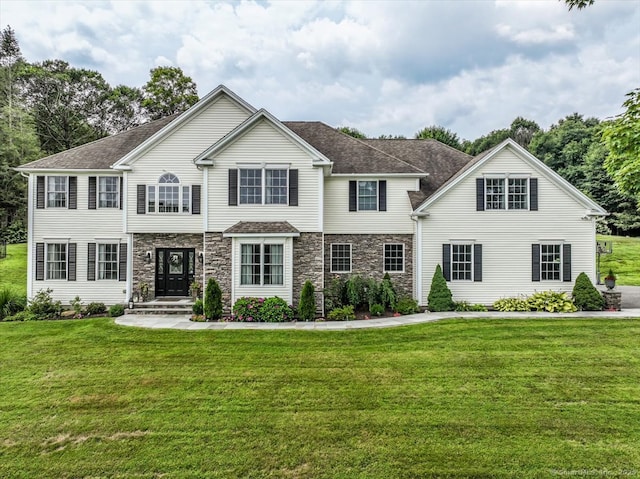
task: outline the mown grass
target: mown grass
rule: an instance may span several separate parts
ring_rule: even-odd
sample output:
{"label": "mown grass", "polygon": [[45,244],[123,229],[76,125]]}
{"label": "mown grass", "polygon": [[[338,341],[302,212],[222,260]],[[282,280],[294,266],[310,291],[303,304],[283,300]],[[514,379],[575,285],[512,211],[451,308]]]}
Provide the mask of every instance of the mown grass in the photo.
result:
{"label": "mown grass", "polygon": [[619,236],[610,236],[598,235],[598,241],[613,241],[613,249],[611,254],[605,254],[601,255],[601,274],[603,279],[611,267],[617,278],[616,283],[620,285],[640,286],[640,238],[625,237]]}
{"label": "mown grass", "polygon": [[0,289],[9,288],[21,295],[26,295],[27,271],[27,244],[7,244],[7,256],[0,260]]}
{"label": "mown grass", "polygon": [[119,327],[106,319],[28,323],[0,323],[0,477],[17,478],[115,477],[228,478],[263,478],[563,477],[577,471],[592,477],[631,477],[640,473],[640,320],[569,319],[499,320],[455,320],[384,330],[329,332],[275,331],[161,331]]}

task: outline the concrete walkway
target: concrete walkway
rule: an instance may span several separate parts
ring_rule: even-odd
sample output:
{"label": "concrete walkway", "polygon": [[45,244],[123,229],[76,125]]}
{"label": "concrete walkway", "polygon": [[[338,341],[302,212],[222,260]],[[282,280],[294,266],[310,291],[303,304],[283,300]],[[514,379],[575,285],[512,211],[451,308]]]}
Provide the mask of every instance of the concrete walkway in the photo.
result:
{"label": "concrete walkway", "polygon": [[429,322],[450,318],[491,318],[495,319],[510,318],[516,319],[527,318],[551,318],[558,319],[581,318],[608,318],[621,319],[640,318],[640,309],[627,309],[622,311],[611,312],[607,311],[594,312],[558,313],[530,312],[468,312],[424,313],[395,317],[389,317],[366,320],[346,321],[331,321],[268,323],[222,322],[191,322],[188,315],[142,315],[130,314],[119,317],[115,322],[120,325],[156,329],[200,330],[330,330],[342,330],[396,327]]}

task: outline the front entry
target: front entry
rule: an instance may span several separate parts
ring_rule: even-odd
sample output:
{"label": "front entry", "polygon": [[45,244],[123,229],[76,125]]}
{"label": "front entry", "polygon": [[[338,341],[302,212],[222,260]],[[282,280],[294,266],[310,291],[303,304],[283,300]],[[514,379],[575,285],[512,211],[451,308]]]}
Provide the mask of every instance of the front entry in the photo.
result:
{"label": "front entry", "polygon": [[195,276],[195,249],[181,248],[158,248],[156,251],[156,296],[188,296],[190,285]]}

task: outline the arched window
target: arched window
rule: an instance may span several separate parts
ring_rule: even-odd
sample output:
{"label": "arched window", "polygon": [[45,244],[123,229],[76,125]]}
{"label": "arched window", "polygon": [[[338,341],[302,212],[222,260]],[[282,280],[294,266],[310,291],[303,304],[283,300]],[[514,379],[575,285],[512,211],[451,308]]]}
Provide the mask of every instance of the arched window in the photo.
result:
{"label": "arched window", "polygon": [[[157,213],[190,213],[190,186],[181,186],[179,177],[171,173],[166,173],[158,178],[157,193]],[[150,214],[156,212],[156,185],[149,185],[148,190],[148,210]]]}

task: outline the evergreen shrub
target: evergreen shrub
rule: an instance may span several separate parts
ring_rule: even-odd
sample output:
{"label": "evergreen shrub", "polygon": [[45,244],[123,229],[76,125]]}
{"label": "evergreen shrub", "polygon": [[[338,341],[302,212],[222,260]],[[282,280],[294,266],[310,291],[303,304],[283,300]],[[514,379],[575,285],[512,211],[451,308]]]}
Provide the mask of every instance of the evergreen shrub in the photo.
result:
{"label": "evergreen shrub", "polygon": [[209,278],[205,291],[204,312],[205,317],[209,320],[218,320],[222,318],[222,293],[217,281],[213,278]]}
{"label": "evergreen shrub", "polygon": [[442,272],[441,266],[438,263],[432,279],[430,291],[428,297],[428,309],[433,312],[453,311],[454,307],[454,303],[452,299],[452,294],[449,288]]}
{"label": "evergreen shrub", "polygon": [[315,289],[311,281],[307,280],[304,284],[301,292],[299,305],[298,306],[298,316],[301,321],[311,321],[315,319],[316,311]]}
{"label": "evergreen shrub", "polygon": [[585,273],[581,272],[576,279],[572,294],[573,300],[578,309],[584,311],[599,311],[603,309],[605,305],[605,301],[603,297]]}

